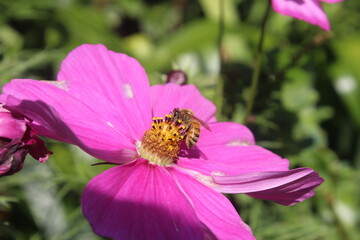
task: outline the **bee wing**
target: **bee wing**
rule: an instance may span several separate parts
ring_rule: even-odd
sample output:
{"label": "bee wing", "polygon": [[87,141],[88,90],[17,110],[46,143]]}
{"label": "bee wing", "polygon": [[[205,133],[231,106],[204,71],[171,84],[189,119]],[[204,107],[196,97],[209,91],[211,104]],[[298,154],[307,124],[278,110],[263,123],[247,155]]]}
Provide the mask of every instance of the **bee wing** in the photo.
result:
{"label": "bee wing", "polygon": [[192,116],[195,120],[199,121],[201,125],[209,131],[211,131],[211,130],[207,123],[200,119],[194,116]]}

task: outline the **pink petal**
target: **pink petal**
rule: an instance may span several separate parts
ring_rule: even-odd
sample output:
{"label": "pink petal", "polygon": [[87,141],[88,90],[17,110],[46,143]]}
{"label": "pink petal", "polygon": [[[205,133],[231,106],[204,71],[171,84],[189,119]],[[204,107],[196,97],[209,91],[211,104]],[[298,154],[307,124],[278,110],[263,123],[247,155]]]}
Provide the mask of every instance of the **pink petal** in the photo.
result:
{"label": "pink petal", "polygon": [[330,31],[330,24],[325,13],[322,8],[319,0],[272,0],[272,4],[275,11],[281,14],[293,17],[307,22],[311,24],[317,25],[325,30]]}
{"label": "pink petal", "polygon": [[114,117],[112,124],[121,124],[121,129],[125,130],[132,139],[141,139],[143,133],[151,127],[150,87],[146,73],[144,69],[137,60],[124,54],[111,51],[101,44],[95,45],[85,44],[71,51],[62,63],[60,69],[57,79],[62,80],[69,83],[67,87],[69,93],[87,102],[85,103],[96,111],[100,111],[105,117],[110,116]]}
{"label": "pink petal", "polygon": [[198,143],[193,149],[187,150],[183,150],[177,164],[182,167],[196,171],[206,175],[216,174],[225,175],[235,175],[260,171],[273,171],[288,170],[289,165],[288,160],[284,159],[277,155],[259,146],[255,145],[254,139],[252,133],[243,125],[235,123],[218,122],[209,124],[212,131],[202,130]]}
{"label": "pink petal", "polygon": [[210,148],[218,146],[242,146],[255,145],[255,140],[253,135],[251,131],[245,126],[237,123],[229,122],[217,122],[209,124],[211,131],[204,129],[201,130],[201,135],[197,144],[198,148]]}
{"label": "pink petal", "polygon": [[181,86],[173,83],[169,83],[164,85],[156,85],[151,87],[152,106],[153,112],[153,117],[160,117],[164,116],[169,113],[175,108],[187,108],[192,110],[197,117],[206,122],[210,122],[215,120],[214,116],[216,111],[215,105],[201,95],[201,94],[194,85],[189,85]]}
{"label": "pink petal", "polygon": [[16,138],[21,139],[24,134],[26,130],[26,125],[24,119],[20,119],[14,118],[14,116],[9,112],[5,111],[5,109],[0,108],[0,137],[11,139],[15,139]]}
{"label": "pink petal", "polygon": [[217,184],[215,188],[224,193],[246,193],[253,197],[267,200],[271,200],[280,204],[287,205],[292,205],[302,201],[314,195],[313,189],[320,185],[324,180],[313,169],[307,168],[300,168],[286,171],[262,172],[257,172],[233,176],[213,176],[214,183]]}
{"label": "pink petal", "polygon": [[[117,125],[113,116],[108,116],[101,114],[102,110],[96,111],[84,102],[77,99],[66,91],[44,81],[23,80],[12,80],[11,84],[6,84],[3,89],[3,98],[8,106],[40,124],[40,128],[34,124],[30,126],[40,135],[42,135],[78,145],[86,151],[94,156],[102,159],[111,161],[121,158],[119,152],[121,148],[134,148],[134,146],[129,140],[122,132],[121,126]],[[107,122],[115,122],[111,126]]]}
{"label": "pink petal", "polygon": [[71,52],[62,64],[59,76],[60,81],[13,80],[10,84],[4,86],[1,100],[12,109],[20,112],[35,122],[31,125],[38,134],[75,144],[94,156],[108,161],[117,162],[129,160],[122,153],[122,148],[135,150],[134,144],[151,125],[149,85],[144,70],[137,61],[123,54],[108,51],[103,45],[82,45]]}
{"label": "pink petal", "polygon": [[84,214],[97,234],[114,239],[139,240],[137,239],[148,240],[171,239],[180,240],[197,239],[202,240],[204,234],[200,222],[197,217],[191,204],[186,198],[168,169],[157,165],[151,165],[147,160],[139,159],[134,162],[124,165],[112,168],[102,173],[91,180],[86,187],[82,196],[82,207]]}
{"label": "pink petal", "polygon": [[178,184],[192,203],[195,211],[198,217],[206,228],[209,235],[215,235],[217,240],[246,240],[255,239],[251,232],[251,229],[244,223],[235,209],[226,197],[199,182],[187,174],[175,168],[170,170],[173,176],[178,180]]}

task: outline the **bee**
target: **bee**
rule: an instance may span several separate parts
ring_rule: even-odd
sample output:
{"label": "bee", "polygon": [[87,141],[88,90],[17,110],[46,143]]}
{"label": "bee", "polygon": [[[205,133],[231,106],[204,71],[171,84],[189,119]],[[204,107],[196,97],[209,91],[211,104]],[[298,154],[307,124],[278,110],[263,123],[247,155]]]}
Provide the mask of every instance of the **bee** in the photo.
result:
{"label": "bee", "polygon": [[201,126],[205,127],[207,130],[211,131],[209,126],[202,120],[196,117],[193,112],[189,109],[183,109],[175,108],[171,113],[172,117],[172,121],[176,121],[181,120],[185,127],[186,138],[185,139],[188,150],[189,149],[195,146],[200,136],[200,130]]}

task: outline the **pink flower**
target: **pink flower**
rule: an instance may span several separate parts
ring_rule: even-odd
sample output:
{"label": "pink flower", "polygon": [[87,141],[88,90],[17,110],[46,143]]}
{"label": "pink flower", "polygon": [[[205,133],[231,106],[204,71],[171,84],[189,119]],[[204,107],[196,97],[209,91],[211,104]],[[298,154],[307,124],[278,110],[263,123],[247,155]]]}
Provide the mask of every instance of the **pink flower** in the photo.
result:
{"label": "pink flower", "polygon": [[[43,135],[77,145],[90,154],[108,162],[119,164],[93,178],[86,187],[81,200],[83,212],[97,234],[114,239],[193,239],[254,239],[250,229],[241,219],[231,203],[219,192],[234,193],[245,193],[257,198],[270,200],[286,205],[291,205],[302,201],[314,195],[313,189],[324,181],[313,169],[304,168],[289,170],[289,162],[275,154],[256,145],[252,134],[244,125],[228,122],[216,122],[214,117],[215,106],[203,97],[193,85],[182,86],[175,84],[158,85],[150,87],[145,71],[136,60],[126,55],[110,51],[101,45],[82,45],[71,52],[63,62],[56,81],[37,81],[17,78],[5,86],[0,100],[34,120],[32,127]],[[200,137],[195,147],[188,150],[182,139],[184,130],[182,123],[174,123],[172,116],[165,116],[175,108],[190,108],[198,118],[208,123],[211,131],[202,128]],[[160,119],[152,117],[165,117]]]}
{"label": "pink flower", "polygon": [[322,8],[321,2],[334,3],[340,2],[344,0],[272,0],[272,4],[275,11],[281,14],[293,17],[307,22],[318,26],[327,31],[331,30],[330,29],[330,24],[325,13]]}
{"label": "pink flower", "polygon": [[28,153],[33,157],[41,162],[45,162],[50,154],[52,154],[45,146],[43,141],[39,138],[38,138],[33,130],[27,126],[26,119],[19,114],[13,113],[4,108],[0,102],[0,176],[12,175],[22,169],[25,158]]}

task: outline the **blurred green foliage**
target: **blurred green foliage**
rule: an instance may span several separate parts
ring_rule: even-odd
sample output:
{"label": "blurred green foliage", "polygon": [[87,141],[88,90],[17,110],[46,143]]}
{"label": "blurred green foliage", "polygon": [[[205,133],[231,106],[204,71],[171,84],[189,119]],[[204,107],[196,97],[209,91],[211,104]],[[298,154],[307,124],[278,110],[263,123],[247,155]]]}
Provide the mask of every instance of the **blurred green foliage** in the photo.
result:
{"label": "blurred green foliage", "polygon": [[[360,239],[360,188],[360,58],[360,3],[356,1],[346,1],[340,4],[324,5],[332,25],[332,32],[327,33],[312,25],[271,12],[266,31],[260,82],[252,114],[246,119],[259,144],[289,159],[293,167],[304,166],[314,168],[326,180],[316,191],[316,196],[295,206],[286,207],[240,195],[230,197],[245,221],[251,226],[255,236],[259,239],[304,239],[308,240],[329,239]],[[190,83],[196,84],[205,96],[217,103],[219,107],[219,119],[241,122],[244,116],[244,106],[248,97],[254,58],[260,31],[260,25],[266,6],[266,1],[234,0],[223,0],[224,15],[220,13],[219,1],[201,0],[197,1],[183,0],[163,1],[131,0],[15,0],[11,1],[0,1],[0,66],[1,86],[12,78],[55,79],[60,62],[70,50],[83,43],[102,43],[112,50],[124,52],[138,59],[146,69],[152,84],[164,83],[163,74],[172,69],[180,69],[187,73]],[[104,170],[106,166],[89,166],[97,161],[74,147],[52,141],[47,141],[48,146],[55,153],[45,165],[28,158],[23,170],[16,175],[0,179],[0,239],[32,240],[101,239],[92,233],[91,228],[81,213],[80,200],[81,192],[89,179]],[[224,22],[219,52],[220,17]]]}

